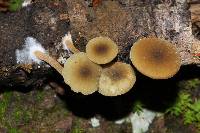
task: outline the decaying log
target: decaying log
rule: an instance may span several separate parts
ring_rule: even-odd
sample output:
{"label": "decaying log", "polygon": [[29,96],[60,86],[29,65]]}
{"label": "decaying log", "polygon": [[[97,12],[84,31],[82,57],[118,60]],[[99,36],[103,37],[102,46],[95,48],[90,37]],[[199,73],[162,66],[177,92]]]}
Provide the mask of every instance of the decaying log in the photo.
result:
{"label": "decaying log", "polygon": [[[192,29],[191,16],[187,0],[125,0],[113,0],[115,1],[108,0],[102,1],[98,6],[92,7],[91,4],[91,0],[70,0],[50,1],[43,0],[35,2],[31,5],[22,9],[18,12],[12,13],[0,13],[0,86],[7,86],[11,87],[16,85],[29,86],[31,85],[40,79],[45,80],[49,73],[52,72],[59,75],[44,63],[42,65],[34,64],[18,64],[16,61],[16,55],[15,53],[16,49],[22,49],[24,44],[24,39],[29,36],[36,38],[48,52],[52,56],[56,59],[65,59],[69,57],[67,51],[63,50],[61,43],[62,37],[70,31],[76,47],[82,51],[85,51],[85,46],[88,40],[97,36],[107,36],[114,40],[118,44],[120,51],[118,56],[118,60],[129,62],[129,51],[132,44],[140,38],[150,36],[155,36],[169,40],[175,45],[176,45],[181,55],[182,61],[182,65],[199,64],[200,62],[199,58],[194,56],[194,53],[200,53],[200,42],[192,35]],[[196,8],[191,9],[192,14]],[[197,18],[192,17],[192,20]],[[198,4],[194,6],[199,6]]]}

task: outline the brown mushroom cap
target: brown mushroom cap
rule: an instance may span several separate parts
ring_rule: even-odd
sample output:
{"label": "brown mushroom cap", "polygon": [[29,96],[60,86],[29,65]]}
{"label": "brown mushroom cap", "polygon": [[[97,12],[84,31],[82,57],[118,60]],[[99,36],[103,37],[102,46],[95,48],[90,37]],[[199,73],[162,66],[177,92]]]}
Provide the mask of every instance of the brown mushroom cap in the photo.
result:
{"label": "brown mushroom cap", "polygon": [[115,42],[113,42],[110,38],[106,37],[98,37],[91,39],[86,46],[86,52],[89,59],[94,62],[98,64],[105,64],[111,62],[117,55],[118,51],[118,47]]}
{"label": "brown mushroom cap", "polygon": [[143,74],[151,78],[156,79],[167,79],[174,76],[179,70],[181,65],[180,55],[178,53],[175,46],[169,42],[168,41],[157,38],[152,38],[144,38],[138,41],[134,44],[133,45],[130,52],[130,58],[133,64],[136,68],[139,71]]}
{"label": "brown mushroom cap", "polygon": [[62,74],[64,78],[65,83],[69,85],[73,91],[77,92],[81,92],[82,94],[86,95],[90,94],[94,92],[98,89],[98,84],[100,75],[102,70],[101,66],[98,65],[94,63],[87,58],[86,53],[80,52],[81,53],[74,54],[68,58],[64,66],[64,68],[62,72]]}
{"label": "brown mushroom cap", "polygon": [[103,69],[102,73],[100,77],[99,84],[99,93],[106,96],[114,96],[121,95],[129,91],[133,86],[136,80],[136,77],[134,72],[131,66],[131,65],[120,62],[117,62],[112,65],[104,69]]}

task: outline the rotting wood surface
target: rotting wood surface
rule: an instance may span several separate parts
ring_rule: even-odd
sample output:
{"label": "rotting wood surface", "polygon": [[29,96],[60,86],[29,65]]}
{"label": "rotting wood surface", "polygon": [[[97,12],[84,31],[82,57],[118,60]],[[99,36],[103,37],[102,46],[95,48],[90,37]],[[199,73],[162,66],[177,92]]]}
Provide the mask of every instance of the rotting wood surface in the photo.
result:
{"label": "rotting wood surface", "polygon": [[196,57],[192,54],[200,52],[200,42],[192,34],[192,30],[191,15],[188,6],[187,0],[137,0],[117,0],[113,1],[109,0],[105,1],[101,1],[99,5],[95,7],[91,7],[91,0],[72,0],[50,1],[40,0],[42,1],[36,1],[31,5],[22,9],[18,12],[12,13],[0,13],[0,46],[1,50],[0,55],[0,84],[6,86],[12,87],[16,85],[29,86],[37,83],[40,78],[41,82],[45,80],[49,72],[53,70],[43,64],[39,69],[37,64],[20,65],[16,63],[16,59],[15,50],[23,48],[25,37],[30,36],[36,38],[55,59],[62,58],[68,58],[67,52],[63,50],[60,43],[63,36],[69,31],[70,31],[76,47],[82,51],[85,51],[86,42],[96,36],[107,36],[114,40],[118,44],[120,51],[118,56],[118,60],[130,63],[129,58],[129,50],[133,43],[142,37],[155,36],[169,40],[175,45],[176,45],[181,55],[182,61],[182,65],[199,64],[200,62],[199,58]]}

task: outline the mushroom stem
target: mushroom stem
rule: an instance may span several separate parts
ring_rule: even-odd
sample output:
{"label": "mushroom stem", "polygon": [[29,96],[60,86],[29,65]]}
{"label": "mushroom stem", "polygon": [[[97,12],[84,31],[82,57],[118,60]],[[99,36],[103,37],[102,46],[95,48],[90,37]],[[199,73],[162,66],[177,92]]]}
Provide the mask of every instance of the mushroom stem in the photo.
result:
{"label": "mushroom stem", "polygon": [[54,68],[61,74],[62,74],[63,67],[54,59],[48,55],[40,51],[35,51],[34,53],[36,57],[40,59],[41,60],[45,61],[46,62],[52,66]]}
{"label": "mushroom stem", "polygon": [[74,45],[72,41],[68,40],[67,41],[66,39],[65,44],[70,51],[74,53],[79,53],[80,52]]}

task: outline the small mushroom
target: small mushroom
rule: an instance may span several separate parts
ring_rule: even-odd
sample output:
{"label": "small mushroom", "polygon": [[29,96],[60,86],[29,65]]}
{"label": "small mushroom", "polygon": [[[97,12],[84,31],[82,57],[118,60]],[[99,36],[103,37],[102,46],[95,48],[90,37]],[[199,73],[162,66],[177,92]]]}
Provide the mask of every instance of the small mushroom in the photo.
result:
{"label": "small mushroom", "polygon": [[91,39],[86,46],[86,53],[89,59],[94,62],[98,64],[105,64],[111,62],[117,55],[118,51],[118,47],[110,38],[106,37],[98,37]]}
{"label": "small mushroom", "polygon": [[80,52],[70,56],[67,60],[64,66],[62,73],[65,83],[69,85],[74,92],[80,92],[85,95],[91,94],[97,90],[98,88],[98,84],[100,75],[102,70],[101,66],[98,65],[89,60],[85,52]]}
{"label": "small mushroom", "polygon": [[62,44],[64,45],[64,49],[69,50],[74,53],[79,53],[80,51],[75,47],[73,42],[72,39],[70,32],[68,32],[62,39]]}
{"label": "small mushroom", "polygon": [[54,68],[63,76],[65,83],[69,85],[74,92],[80,92],[85,95],[91,94],[97,90],[98,88],[99,78],[102,70],[101,66],[98,65],[89,60],[85,53],[81,52],[71,55],[67,60],[63,68],[58,62],[48,55],[40,51],[35,51],[34,53],[37,58],[46,62],[52,66]]}
{"label": "small mushroom", "polygon": [[125,63],[119,62],[117,62],[104,69],[103,70],[100,77],[99,82],[99,90],[98,90],[102,95],[109,96],[114,96],[121,95],[129,91],[133,86],[136,80],[136,77],[134,72],[131,66],[131,65]]}
{"label": "small mushroom", "polygon": [[179,70],[181,65],[181,62],[179,53],[177,51],[175,46],[169,42],[168,41],[153,37],[149,38],[144,38],[140,40],[133,44],[133,45],[130,52],[130,58],[133,64],[136,68],[139,71],[143,74],[151,78],[156,79],[167,79],[174,76]]}

